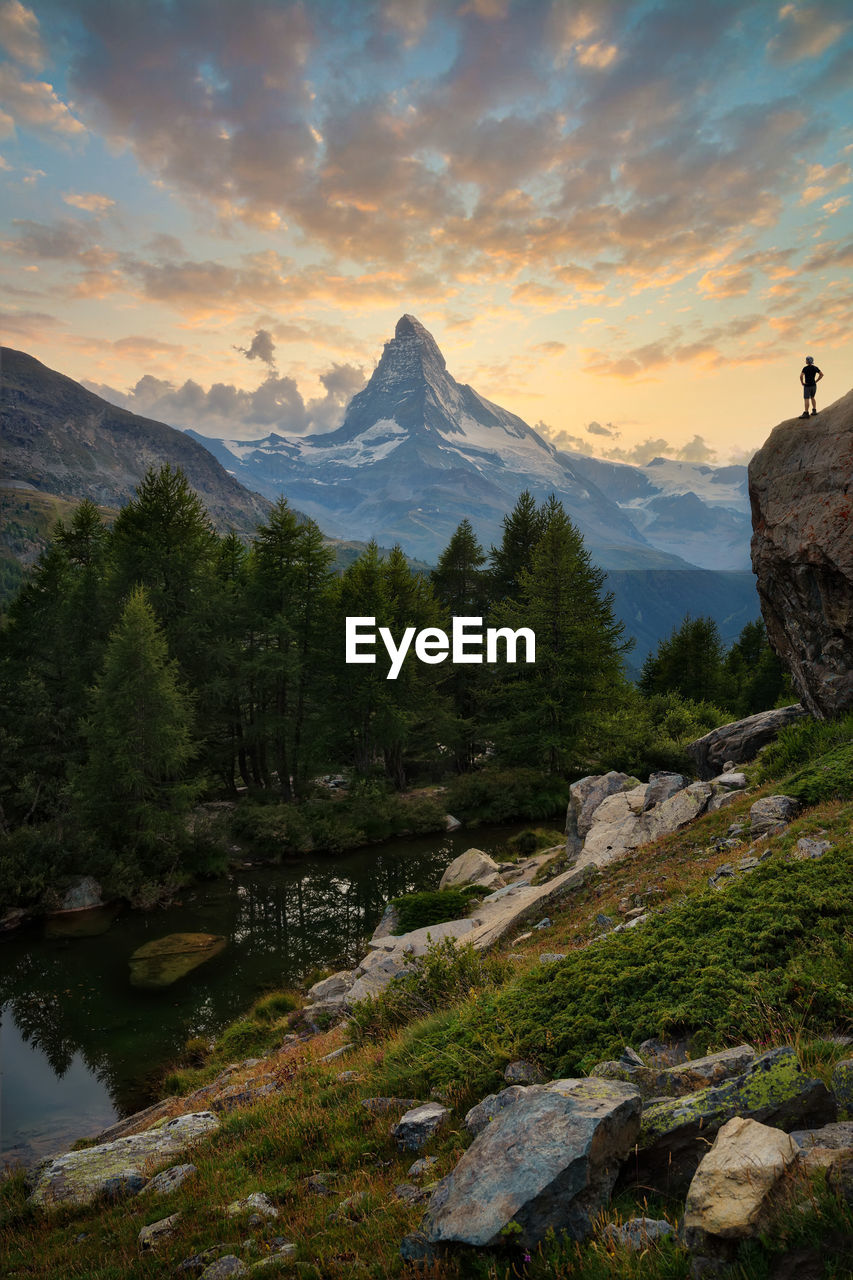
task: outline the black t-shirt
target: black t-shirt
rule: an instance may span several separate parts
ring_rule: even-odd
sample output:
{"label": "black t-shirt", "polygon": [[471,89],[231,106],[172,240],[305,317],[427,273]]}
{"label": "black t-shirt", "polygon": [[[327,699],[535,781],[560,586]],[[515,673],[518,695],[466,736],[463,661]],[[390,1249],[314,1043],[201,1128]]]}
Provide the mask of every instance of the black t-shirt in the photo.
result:
{"label": "black t-shirt", "polygon": [[813,364],[804,366],[802,373],[804,376],[805,385],[811,385],[816,383],[816,374],[822,372],[816,365]]}

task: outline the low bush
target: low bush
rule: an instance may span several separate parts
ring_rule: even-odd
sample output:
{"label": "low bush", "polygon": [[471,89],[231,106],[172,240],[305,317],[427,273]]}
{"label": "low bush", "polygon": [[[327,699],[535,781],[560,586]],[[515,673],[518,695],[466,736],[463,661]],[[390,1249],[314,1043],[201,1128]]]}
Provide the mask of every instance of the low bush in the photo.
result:
{"label": "low bush", "polygon": [[516,820],[545,819],[564,813],[568,802],[568,784],[564,779],[529,769],[504,770],[485,768],[479,771],[461,775],[451,781],[447,790],[447,808],[454,815],[467,821],[501,823]]}
{"label": "low bush", "polygon": [[471,885],[460,888],[416,892],[392,899],[391,904],[396,910],[399,923],[393,933],[398,936],[416,929],[464,917],[468,914],[473,899],[483,896],[485,890],[479,886]]}
{"label": "low bush", "polygon": [[786,793],[800,800],[804,805],[811,806],[833,799],[842,800],[853,798],[853,738],[848,742],[839,745],[812,760],[784,783]]}
{"label": "low bush", "polygon": [[761,781],[777,780],[788,774],[806,767],[839,747],[853,745],[853,712],[832,720],[822,721],[809,717],[801,719],[781,730],[776,739],[763,750],[759,758],[759,777]]}
{"label": "low bush", "polygon": [[760,1036],[768,1024],[797,1026],[814,1033],[850,1030],[850,998],[853,985],[853,941],[849,924],[853,911],[853,848],[849,843],[826,853],[820,861],[791,862],[778,856],[725,890],[695,893],[648,920],[642,928],[606,938],[555,963],[535,968],[500,990],[487,991],[421,1027],[414,1027],[386,1054],[385,1069],[407,1073],[419,1090],[458,1083],[445,1072],[442,1048],[450,1040],[469,1063],[471,1089],[493,1087],[493,1068],[477,1066],[514,1051],[539,1059],[554,1076],[573,1076],[587,1071],[597,1060],[616,1056],[626,1043],[637,1043],[650,1036],[693,1032],[697,1049]]}

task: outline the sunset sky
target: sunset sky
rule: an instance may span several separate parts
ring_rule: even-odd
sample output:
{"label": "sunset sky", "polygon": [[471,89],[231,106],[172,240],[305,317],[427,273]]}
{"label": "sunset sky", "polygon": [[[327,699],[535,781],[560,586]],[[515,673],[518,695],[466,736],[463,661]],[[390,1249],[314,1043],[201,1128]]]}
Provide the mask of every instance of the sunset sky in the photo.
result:
{"label": "sunset sky", "polygon": [[827,404],[850,389],[853,316],[853,6],[846,0],[783,3],[686,0],[362,0],[0,0],[0,339],[140,412],[211,435],[250,437],[331,429],[370,372],[401,313],[415,314],[434,334],[454,375],[572,449],[640,461],[665,452],[692,460],[744,460],[779,420],[801,412],[799,370],[810,353],[826,373],[818,403]]}

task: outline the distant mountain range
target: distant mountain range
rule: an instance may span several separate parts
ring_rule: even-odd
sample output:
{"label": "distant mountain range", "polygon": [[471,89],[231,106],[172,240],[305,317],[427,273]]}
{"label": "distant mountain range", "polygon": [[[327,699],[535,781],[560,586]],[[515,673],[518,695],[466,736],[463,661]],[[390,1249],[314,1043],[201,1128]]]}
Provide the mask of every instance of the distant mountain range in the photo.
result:
{"label": "distant mountain range", "polygon": [[330,433],[300,437],[273,432],[261,440],[211,439],[190,431],[241,483],[271,498],[285,492],[292,504],[312,515],[324,529],[339,536],[401,543],[408,552],[434,561],[463,517],[469,517],[485,547],[500,539],[502,519],[524,487],[541,499],[555,492],[584,536],[594,559],[605,568],[688,568],[749,569],[750,522],[745,467],[714,468],[658,459],[642,468],[560,451],[521,419],[452,378],[434,338],[414,316],[403,315],[366,387],[351,400],[341,427]]}
{"label": "distant mountain range", "polygon": [[127,503],[148,467],[181,466],[220,530],[232,528],[248,537],[265,518],[272,498],[284,493],[294,509],[313,515],[332,542],[340,568],[353,560],[371,536],[387,547],[399,541],[414,567],[426,570],[437,558],[459,521],[467,515],[485,546],[500,539],[502,519],[525,486],[541,499],[555,491],[584,535],[595,560],[606,569],[617,613],[637,642],[629,661],[634,668],[688,613],[714,616],[727,643],[760,611],[753,576],[747,569],[749,525],[745,467],[714,468],[658,459],[641,468],[559,451],[520,419],[451,379],[435,341],[414,317],[403,316],[369,384],[351,402],[341,427],[333,433],[304,438],[274,434],[261,441],[215,441],[120,409],[25,353],[0,347],[0,599],[9,597],[48,539],[51,522],[85,496],[109,513]]}

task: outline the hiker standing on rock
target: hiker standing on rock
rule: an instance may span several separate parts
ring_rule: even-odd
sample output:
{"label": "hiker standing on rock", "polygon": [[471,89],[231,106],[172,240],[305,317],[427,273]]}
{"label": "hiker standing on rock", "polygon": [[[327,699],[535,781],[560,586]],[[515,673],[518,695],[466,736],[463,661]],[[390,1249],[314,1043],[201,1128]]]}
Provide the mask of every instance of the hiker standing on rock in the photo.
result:
{"label": "hiker standing on rock", "polygon": [[818,413],[815,402],[816,383],[824,376],[822,372],[815,364],[812,356],[806,356],[806,363],[801,372],[800,378],[804,394],[804,411],[800,417],[809,418],[809,400],[811,400],[811,406],[812,416]]}

